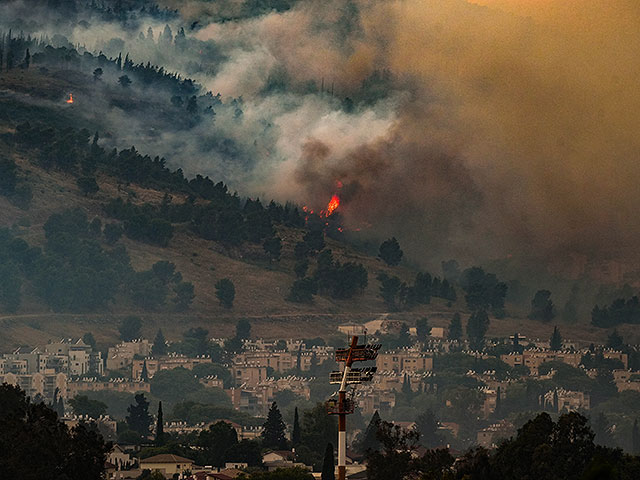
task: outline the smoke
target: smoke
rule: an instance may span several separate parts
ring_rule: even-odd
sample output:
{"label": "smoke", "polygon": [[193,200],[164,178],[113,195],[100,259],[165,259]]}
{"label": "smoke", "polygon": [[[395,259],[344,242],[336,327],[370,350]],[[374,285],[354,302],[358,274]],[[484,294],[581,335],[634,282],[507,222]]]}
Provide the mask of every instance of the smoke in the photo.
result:
{"label": "smoke", "polygon": [[[392,72],[396,104],[363,106],[354,116],[361,119],[372,111],[388,113],[387,129],[382,131],[369,122],[352,121],[346,136],[332,133],[324,137],[308,129],[300,129],[291,149],[264,184],[276,186],[278,193],[310,198],[329,197],[334,181],[341,180],[352,192],[342,205],[346,221],[372,223],[379,233],[400,235],[414,255],[424,257],[455,256],[461,258],[533,257],[555,263],[572,254],[596,260],[635,259],[640,224],[634,212],[638,199],[636,180],[640,165],[636,159],[639,143],[635,130],[640,121],[639,98],[635,84],[639,72],[640,6],[625,0],[578,2],[488,2],[483,6],[460,0],[433,1],[406,0],[390,2],[333,2],[327,12],[345,12],[347,4],[355,4],[360,15],[357,24],[341,42],[336,41],[337,18],[333,13],[325,13],[315,4],[303,3],[293,10],[228,28],[257,36],[259,42],[297,82],[331,76],[340,95],[357,95],[359,86],[372,72],[387,69]],[[224,24],[202,30],[201,37],[225,31]]]}
{"label": "smoke", "polygon": [[397,236],[411,257],[430,267],[451,256],[464,263],[506,258],[568,270],[578,262],[620,260],[630,269],[637,267],[640,220],[634,212],[638,199],[640,99],[635,82],[640,72],[640,6],[631,0],[375,0],[296,1],[290,10],[221,22],[221,15],[231,18],[243,11],[243,2],[164,1],[165,5],[179,9],[183,18],[170,24],[173,34],[185,25],[191,48],[177,56],[140,36],[151,25],[156,36],[165,28],[163,22],[140,20],[140,31],[128,31],[115,24],[95,22],[68,32],[71,41],[114,56],[118,50],[129,51],[135,61],[151,61],[196,79],[207,90],[222,94],[223,103],[211,117],[189,130],[162,130],[149,135],[144,120],[115,109],[103,116],[118,140],[169,158],[189,174],[204,173],[223,179],[242,192],[323,207],[341,182],[341,212],[350,229],[367,229],[373,237]]}

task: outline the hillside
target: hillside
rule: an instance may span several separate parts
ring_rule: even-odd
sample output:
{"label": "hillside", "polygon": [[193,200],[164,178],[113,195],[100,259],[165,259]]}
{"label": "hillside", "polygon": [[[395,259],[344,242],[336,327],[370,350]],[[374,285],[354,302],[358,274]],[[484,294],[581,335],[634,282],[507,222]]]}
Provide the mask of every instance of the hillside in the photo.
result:
{"label": "hillside", "polygon": [[[284,300],[296,278],[294,247],[303,237],[305,229],[276,225],[276,234],[282,241],[282,254],[279,262],[266,259],[261,245],[229,246],[197,236],[188,223],[174,223],[174,235],[166,246],[158,246],[124,237],[119,241],[128,251],[134,271],[148,270],[155,262],[163,260],[173,262],[184,279],[195,286],[195,298],[188,311],[176,312],[169,304],[153,310],[142,309],[121,295],[105,309],[79,313],[53,312],[26,284],[23,288],[23,300],[18,312],[1,316],[3,332],[0,342],[2,348],[45,342],[49,339],[91,331],[100,343],[113,343],[117,338],[117,325],[120,318],[131,314],[143,317],[143,334],[150,336],[161,326],[168,338],[179,338],[184,331],[193,326],[201,326],[209,330],[211,336],[222,337],[232,333],[235,319],[252,318],[254,325],[254,334],[270,338],[332,336],[339,323],[366,321],[385,315],[406,321],[411,325],[421,316],[428,316],[431,326],[447,326],[454,312],[467,313],[461,291],[453,304],[435,297],[429,305],[419,305],[406,312],[389,312],[379,295],[380,284],[375,278],[381,273],[397,276],[410,285],[418,272],[405,264],[391,268],[379,259],[353,246],[348,240],[340,241],[326,237],[326,247],[332,250],[335,261],[361,263],[368,273],[368,284],[362,293],[345,300],[334,299],[327,295],[315,295],[312,303],[296,303]],[[101,171],[95,176],[100,190],[91,196],[82,193],[76,183],[77,175],[54,168],[43,168],[34,151],[11,144],[18,125],[26,121],[37,124],[100,129],[99,110],[105,102],[123,102],[132,96],[107,87],[94,109],[89,108],[93,87],[87,77],[79,73],[53,69],[25,70],[15,69],[0,75],[0,113],[0,156],[14,160],[23,178],[32,188],[33,198],[28,209],[21,208],[5,197],[0,197],[0,223],[34,246],[45,246],[44,225],[50,215],[79,206],[90,220],[99,217],[103,225],[111,220],[105,212],[105,204],[117,197],[136,206],[147,204],[160,205],[167,193],[173,206],[187,202],[187,195],[167,189],[150,188],[127,182]],[[507,305],[507,318],[492,320],[488,336],[507,336],[517,331],[531,338],[547,338],[553,327],[525,319],[526,314],[513,305]],[[586,325],[589,319],[582,319],[578,325],[562,325],[564,336],[584,343],[603,339],[606,331]],[[220,306],[215,296],[214,283],[223,278],[230,278],[236,286],[236,296],[232,310]],[[162,101],[150,101],[146,106],[142,100],[134,108],[144,111],[162,108]],[[623,330],[628,341],[639,337],[631,327]],[[75,92],[74,104],[66,104],[68,92]],[[314,271],[316,258],[311,257],[309,271]]]}

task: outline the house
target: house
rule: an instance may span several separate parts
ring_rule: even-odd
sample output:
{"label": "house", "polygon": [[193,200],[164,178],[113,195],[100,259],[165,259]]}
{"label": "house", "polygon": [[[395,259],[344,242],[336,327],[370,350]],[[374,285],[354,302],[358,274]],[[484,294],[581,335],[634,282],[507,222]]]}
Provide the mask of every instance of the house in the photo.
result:
{"label": "house", "polygon": [[161,454],[140,460],[140,467],[142,470],[147,469],[153,471],[158,470],[166,476],[172,476],[175,474],[181,474],[192,469],[194,462],[193,460],[182,457],[172,454]]}
{"label": "house", "polygon": [[112,449],[107,456],[107,461],[116,466],[117,470],[121,470],[132,463],[131,457],[120,445],[116,444]]}
{"label": "house", "polygon": [[290,461],[294,461],[295,455],[293,452],[284,450],[286,451],[272,451],[264,454],[262,458],[263,463],[281,462]]}

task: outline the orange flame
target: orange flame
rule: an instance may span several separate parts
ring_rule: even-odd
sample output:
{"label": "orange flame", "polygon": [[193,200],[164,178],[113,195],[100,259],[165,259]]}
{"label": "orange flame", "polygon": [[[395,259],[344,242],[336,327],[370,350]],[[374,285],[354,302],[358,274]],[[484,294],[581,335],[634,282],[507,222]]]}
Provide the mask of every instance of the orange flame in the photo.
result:
{"label": "orange flame", "polygon": [[73,98],[72,93],[69,93],[69,97],[66,101],[67,104],[73,104],[74,102]]}
{"label": "orange flame", "polygon": [[340,203],[340,198],[336,195],[334,194],[331,199],[327,206],[326,215],[327,217],[333,214],[334,211],[339,207]]}

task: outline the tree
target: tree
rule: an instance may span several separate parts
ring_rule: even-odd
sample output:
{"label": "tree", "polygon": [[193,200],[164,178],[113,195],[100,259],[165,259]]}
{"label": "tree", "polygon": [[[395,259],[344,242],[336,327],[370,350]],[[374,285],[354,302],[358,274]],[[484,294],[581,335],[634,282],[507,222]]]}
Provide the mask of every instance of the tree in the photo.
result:
{"label": "tree", "polygon": [[186,109],[188,113],[194,115],[198,113],[198,110],[197,99],[195,95],[192,95],[188,100]]}
{"label": "tree", "polygon": [[7,195],[7,196],[12,195],[15,191],[16,185],[18,184],[17,165],[14,160],[3,156],[4,157],[0,157],[0,194]]}
{"label": "tree", "polygon": [[426,272],[418,272],[416,276],[413,289],[415,297],[417,303],[425,304],[429,304],[431,300],[431,295],[439,296],[439,292],[432,292],[432,278],[430,274]]}
{"label": "tree", "polygon": [[0,462],[3,478],[14,479],[54,479],[77,480],[99,480],[105,477],[104,467],[107,455],[113,446],[109,443],[105,443],[102,436],[81,424],[69,429],[59,420],[55,412],[43,403],[32,403],[18,387],[5,384],[0,386]]}
{"label": "tree", "polygon": [[548,290],[538,290],[531,302],[531,311],[529,315],[529,319],[540,320],[547,323],[555,317],[555,308],[551,298],[551,292]]}
{"label": "tree", "polygon": [[201,456],[202,464],[212,465],[218,467],[224,466],[229,451],[238,444],[237,435],[236,431],[230,423],[223,421],[218,421],[210,426],[208,430],[202,430],[198,436],[196,444],[202,451]]}
{"label": "tree", "polygon": [[379,424],[377,434],[382,446],[381,451],[370,450],[367,455],[367,480],[373,480],[404,479],[412,477],[417,472],[416,463],[413,458],[413,452],[416,450],[419,438],[419,433],[414,430],[405,430],[401,427],[384,421]]}
{"label": "tree", "polygon": [[236,325],[236,337],[242,340],[246,340],[250,339],[251,335],[251,324],[248,320],[243,318],[244,319],[240,319]]}
{"label": "tree", "polygon": [[622,337],[615,328],[608,337],[606,346],[615,350],[620,350],[624,347],[624,342]]}
{"label": "tree", "polygon": [[83,335],[82,339],[83,343],[87,344],[87,345],[91,346],[92,350],[96,351],[96,341],[92,333],[88,332]]}
{"label": "tree", "polygon": [[69,402],[75,414],[78,415],[87,416],[91,418],[96,419],[106,414],[107,410],[107,406],[105,403],[95,400],[90,399],[85,395],[77,395],[77,396],[69,400]]}
{"label": "tree", "polygon": [[335,469],[334,448],[331,443],[327,443],[323,463],[321,475],[321,480],[335,480]]}
{"label": "tree", "polygon": [[391,266],[395,266],[399,264],[403,256],[403,252],[396,238],[393,237],[381,243],[379,250],[379,256],[387,265]]}
{"label": "tree", "polygon": [[216,296],[219,300],[219,304],[224,307],[230,309],[233,307],[233,303],[235,298],[235,287],[232,281],[227,278],[225,278],[218,281],[215,286],[216,292]]}
{"label": "tree", "polygon": [[110,223],[105,225],[103,233],[105,237],[106,242],[110,245],[115,245],[122,236],[124,232],[124,230],[121,225],[114,223]]}
{"label": "tree", "polygon": [[314,477],[310,471],[305,467],[294,467],[292,468],[276,468],[275,470],[266,472],[256,472],[247,477],[247,480],[313,480]]}
{"label": "tree", "polygon": [[78,187],[85,197],[89,195],[97,193],[99,190],[99,186],[96,181],[95,177],[79,177],[76,182]]}
{"label": "tree", "polygon": [[291,437],[293,448],[300,444],[301,440],[301,432],[300,428],[298,408],[296,406],[294,412],[294,417],[293,428]]}
{"label": "tree", "polygon": [[161,356],[167,354],[167,347],[165,338],[161,329],[159,329],[154,340],[153,345],[151,351],[154,356]]}
{"label": "tree", "polygon": [[302,279],[300,278],[304,278],[308,270],[309,264],[308,258],[304,258],[300,260],[297,260],[294,266],[294,272],[297,278]]}
{"label": "tree", "polygon": [[635,419],[633,424],[632,431],[632,452],[630,452],[634,455],[639,455],[640,453],[640,429],[638,425],[638,421],[639,420]]}
{"label": "tree", "polygon": [[94,81],[100,81],[103,74],[103,69],[99,67],[93,70],[93,75]]}
{"label": "tree", "polygon": [[312,465],[316,471],[322,470],[323,456],[323,451],[317,445],[324,445],[334,441],[337,436],[337,422],[334,416],[327,415],[326,409],[323,403],[319,403],[312,409],[304,411],[302,422],[302,439],[301,443],[296,449],[296,454],[299,460],[308,465]]}
{"label": "tree", "polygon": [[135,395],[134,399],[135,403],[130,405],[127,409],[128,414],[126,417],[126,422],[130,429],[145,437],[149,434],[149,430],[152,420],[148,410],[149,408],[149,403],[143,393]]}
{"label": "tree", "polygon": [[282,242],[280,238],[276,236],[268,238],[263,242],[263,248],[266,254],[268,254],[271,260],[276,260],[276,261],[280,260],[281,253],[282,249]]}
{"label": "tree", "polygon": [[468,307],[472,310],[486,310],[490,309],[496,315],[503,315],[505,297],[508,289],[505,283],[499,281],[495,274],[487,273],[480,267],[472,267],[464,271],[460,278],[460,285],[465,292],[465,300]]}
{"label": "tree", "polygon": [[429,336],[430,330],[427,317],[421,317],[416,322],[416,333],[419,341],[425,342]]}
{"label": "tree", "polygon": [[481,350],[484,348],[485,336],[490,324],[487,313],[483,310],[478,310],[472,314],[468,320],[467,327],[467,336],[469,340],[469,345],[472,350]]}
{"label": "tree", "polygon": [[140,331],[142,322],[140,318],[136,316],[127,316],[122,320],[118,329],[120,334],[121,339],[126,342],[131,341],[140,337],[141,333]]}
{"label": "tree", "polygon": [[208,337],[208,330],[198,327],[188,329],[183,335],[184,336],[183,347],[183,352],[191,356],[204,355],[209,354],[210,348],[210,343]]}
{"label": "tree", "polygon": [[397,277],[395,276],[389,276],[384,273],[378,274],[378,279],[380,283],[380,296],[383,300],[387,308],[391,310],[399,310],[404,300],[403,293],[406,288],[406,284]]}
{"label": "tree", "polygon": [[462,337],[462,328],[461,317],[459,313],[455,313],[451,320],[448,331],[448,339],[452,341],[460,341]]}
{"label": "tree", "polygon": [[555,326],[552,335],[550,339],[550,349],[554,351],[557,351],[562,349],[563,340],[561,335],[557,326]]}
{"label": "tree", "polygon": [[273,402],[269,410],[267,418],[263,426],[262,438],[264,447],[275,449],[282,449],[286,448],[287,442],[285,436],[286,427],[282,418],[282,416],[277,406],[276,402]]}
{"label": "tree", "polygon": [[158,409],[156,423],[155,441],[156,445],[161,446],[163,445],[165,440],[164,435],[164,425],[162,405],[162,401],[159,401],[158,405]]}
{"label": "tree", "polygon": [[102,232],[102,223],[100,218],[99,217],[95,217],[91,222],[89,225],[89,230],[91,234],[95,237],[99,237]]}
{"label": "tree", "polygon": [[433,448],[443,444],[443,437],[438,432],[438,428],[439,424],[434,413],[430,410],[427,410],[420,414],[416,420],[416,427],[420,434],[420,443],[427,448]]}
{"label": "tree", "polygon": [[287,296],[287,300],[298,303],[312,303],[313,297],[317,292],[317,286],[313,279],[307,277],[305,278],[295,280],[290,289],[289,295]]}
{"label": "tree", "polygon": [[374,451],[380,449],[380,442],[377,435],[378,429],[380,425],[381,421],[380,416],[377,409],[372,416],[367,428],[361,441],[359,445],[359,449],[361,453],[366,453],[371,450]]}
{"label": "tree", "polygon": [[128,75],[123,75],[118,78],[118,83],[124,88],[128,88],[131,84],[132,83]]}
{"label": "tree", "polygon": [[183,311],[188,310],[195,297],[194,289],[194,285],[190,282],[179,282],[174,288],[174,292],[176,296],[173,300],[178,311]]}
{"label": "tree", "polygon": [[596,444],[605,446],[610,447],[615,447],[615,441],[612,430],[612,427],[604,412],[600,412],[593,423],[592,427],[594,434],[594,439]]}
{"label": "tree", "polygon": [[23,63],[25,69],[28,69],[30,66],[31,60],[31,56],[30,51],[27,47],[25,57]]}

